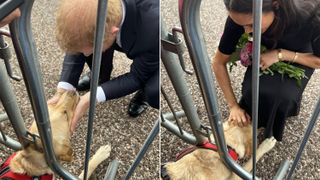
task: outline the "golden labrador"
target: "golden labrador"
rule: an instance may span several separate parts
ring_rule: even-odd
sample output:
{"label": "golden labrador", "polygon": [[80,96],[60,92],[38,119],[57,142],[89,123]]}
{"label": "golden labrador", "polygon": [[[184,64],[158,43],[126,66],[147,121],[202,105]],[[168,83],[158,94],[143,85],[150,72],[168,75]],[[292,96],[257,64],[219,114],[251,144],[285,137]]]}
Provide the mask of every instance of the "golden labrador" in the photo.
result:
{"label": "golden labrador", "polygon": [[[70,126],[74,111],[79,100],[79,96],[76,92],[72,91],[61,91],[57,93],[61,96],[56,104],[49,104],[48,107],[49,114],[52,133],[52,141],[55,154],[58,160],[70,162],[72,161],[72,157],[73,151],[71,145],[70,138],[71,140]],[[38,176],[46,174],[52,174],[52,171],[46,163],[45,156],[42,150],[41,140],[37,138],[36,145],[33,144],[22,150],[18,151],[10,163],[10,168],[12,172],[19,174],[26,174],[30,176]],[[91,159],[89,163],[88,172],[88,176],[90,176],[94,169],[104,160],[110,155],[111,148],[108,144],[107,146],[102,146],[97,152]],[[35,122],[33,122],[30,128],[30,133],[38,135],[37,127]]]}
{"label": "golden labrador", "polygon": [[[171,180],[219,180],[242,179],[231,171],[223,162],[219,155],[216,151],[200,148],[174,162],[169,162],[164,166],[168,175]],[[228,146],[235,150],[239,158],[250,157],[252,150],[252,126],[241,127],[225,121],[224,125],[224,133],[226,142]],[[276,141],[273,137],[264,140],[257,149],[256,160],[258,161],[263,155],[269,151],[275,146]],[[246,171],[250,172],[252,169],[252,157],[243,167]]]}

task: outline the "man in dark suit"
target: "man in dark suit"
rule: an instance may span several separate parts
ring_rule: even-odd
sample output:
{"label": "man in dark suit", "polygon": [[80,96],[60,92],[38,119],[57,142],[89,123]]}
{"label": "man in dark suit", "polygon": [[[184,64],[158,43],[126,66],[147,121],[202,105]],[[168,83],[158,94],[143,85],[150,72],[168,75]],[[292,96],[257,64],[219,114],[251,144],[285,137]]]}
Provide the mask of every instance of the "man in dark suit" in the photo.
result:
{"label": "man in dark suit", "polygon": [[[159,108],[159,0],[109,0],[104,45],[100,70],[99,85],[97,91],[97,101],[101,102],[127,95],[132,93],[138,91],[131,101],[128,111],[130,115],[134,117],[140,114],[146,107],[146,101],[151,107]],[[91,68],[96,12],[97,0],[63,0],[58,10],[57,17],[57,39],[60,46],[67,54],[64,59],[63,67],[61,77],[58,86],[58,92],[62,90],[75,90],[78,85],[78,81],[83,69],[85,62]],[[113,67],[112,65],[114,49],[120,51],[126,54],[128,58],[133,60],[129,72],[119,76],[110,80],[110,75]],[[82,96],[80,101],[76,109],[71,129],[73,131],[77,122],[83,115],[89,107],[89,103],[90,91]],[[54,103],[59,97],[59,92],[47,102]],[[84,83],[89,83],[89,78],[86,79]]]}

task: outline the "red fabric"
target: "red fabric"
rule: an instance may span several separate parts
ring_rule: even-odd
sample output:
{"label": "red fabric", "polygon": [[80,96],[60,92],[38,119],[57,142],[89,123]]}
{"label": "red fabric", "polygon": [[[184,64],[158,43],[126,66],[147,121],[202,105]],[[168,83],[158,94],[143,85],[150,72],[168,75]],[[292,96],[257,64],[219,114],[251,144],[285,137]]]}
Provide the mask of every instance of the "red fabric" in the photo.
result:
{"label": "red fabric", "polygon": [[[201,145],[193,146],[186,148],[179,152],[176,156],[176,161],[177,161],[186,155],[190,153],[191,153],[198,148],[200,148],[209,149],[214,151],[218,151],[218,147],[216,145],[209,142],[205,142],[205,143]],[[236,152],[232,148],[228,147],[228,152],[230,156],[231,156],[234,161],[238,160],[238,156]]]}
{"label": "red fabric", "polygon": [[177,161],[186,155],[192,152],[196,149],[198,148],[195,146],[191,146],[187,148],[186,148],[179,152],[176,156],[176,161]]}
{"label": "red fabric", "polygon": [[[33,178],[25,174],[19,174],[13,173],[10,169],[9,171],[1,175],[0,174],[0,179],[4,178],[8,178],[16,180],[30,180]],[[9,166],[10,163],[13,158],[16,154],[17,153],[13,153],[1,166],[0,171]],[[39,177],[40,180],[54,180],[55,178],[53,174],[47,174]]]}
{"label": "red fabric", "polygon": [[[203,148],[210,149],[216,151],[218,150],[218,147],[216,145],[209,142],[205,142],[204,144],[200,145],[198,145],[198,147]],[[233,158],[232,159],[236,161],[237,159],[238,161],[238,156],[234,149],[233,149],[229,147],[228,146],[228,151],[229,155]]]}

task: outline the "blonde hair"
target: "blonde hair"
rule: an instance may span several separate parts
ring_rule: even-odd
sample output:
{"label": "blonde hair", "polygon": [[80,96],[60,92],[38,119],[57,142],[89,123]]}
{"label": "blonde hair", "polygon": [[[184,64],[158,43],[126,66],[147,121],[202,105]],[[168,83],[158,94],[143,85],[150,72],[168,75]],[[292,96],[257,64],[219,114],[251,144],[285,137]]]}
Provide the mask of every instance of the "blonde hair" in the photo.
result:
{"label": "blonde hair", "polygon": [[[62,50],[66,52],[79,52],[83,47],[88,46],[93,47],[94,34],[95,32],[98,0],[61,0],[60,4],[58,8],[56,22],[56,37],[59,45]],[[121,0],[108,0],[108,5],[106,25],[104,40],[104,43],[110,43],[110,45],[114,41],[114,37],[111,36],[111,27],[114,26],[118,27],[120,23],[122,17],[122,13]]]}

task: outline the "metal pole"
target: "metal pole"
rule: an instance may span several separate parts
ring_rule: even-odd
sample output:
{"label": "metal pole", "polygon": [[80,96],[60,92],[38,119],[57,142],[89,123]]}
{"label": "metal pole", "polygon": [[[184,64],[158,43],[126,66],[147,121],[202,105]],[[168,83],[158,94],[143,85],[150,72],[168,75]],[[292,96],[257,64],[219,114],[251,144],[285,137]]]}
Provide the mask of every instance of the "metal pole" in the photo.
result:
{"label": "metal pole", "polygon": [[31,29],[30,16],[31,18],[31,12],[34,0],[29,0],[24,2],[20,8],[21,12],[21,17],[13,21],[10,25],[10,30],[17,57],[25,82],[35,118],[36,123],[38,129],[47,163],[52,170],[63,178],[66,179],[77,179],[76,177],[62,167],[57,160],[53,148],[51,130],[47,105],[42,84],[41,76],[39,71],[40,67],[32,34]]}
{"label": "metal pole", "polygon": [[253,167],[252,171],[253,179],[255,179],[256,173],[256,160],[257,138],[257,130],[258,122],[259,90],[259,82],[260,60],[260,56],[261,34],[261,24],[262,4],[262,0],[257,0],[253,1],[253,15],[254,19],[253,38],[253,62],[252,69],[253,67],[252,76],[252,105],[253,103],[252,110],[252,118],[253,138],[253,142],[252,146],[253,152],[252,156],[253,160]]}
{"label": "metal pole", "polygon": [[115,160],[113,160],[109,165],[106,172],[104,179],[105,180],[114,180],[116,175],[119,164],[120,164],[119,161]]}
{"label": "metal pole", "polygon": [[316,122],[319,117],[320,111],[320,98],[319,98],[315,109],[308,126],[302,141],[300,145],[299,149],[292,165],[288,174],[287,179],[292,179],[293,172],[295,169],[299,161],[305,146],[315,125]]}
{"label": "metal pole", "polygon": [[92,78],[90,84],[90,105],[87,132],[86,146],[84,175],[84,179],[88,178],[87,177],[87,172],[88,164],[90,156],[90,146],[92,139],[92,132],[94,116],[95,111],[96,99],[96,95],[98,83],[100,68],[101,64],[102,50],[104,38],[106,22],[107,14],[107,5],[108,1],[106,0],[99,0],[98,3],[97,14],[96,25],[96,29],[94,42],[93,63],[92,67],[93,69],[92,74]]}
{"label": "metal pole", "polygon": [[232,159],[228,153],[223,131],[222,123],[220,115],[218,108],[216,93],[216,87],[213,81],[213,77],[211,67],[209,63],[210,61],[206,49],[203,36],[201,29],[200,22],[200,8],[201,0],[185,0],[182,5],[182,10],[181,23],[187,45],[194,68],[197,75],[198,80],[207,111],[210,123],[218,148],[220,156],[228,167],[238,175],[242,178],[247,179],[252,179],[252,175],[244,170],[241,166],[234,161]]}
{"label": "metal pole", "polygon": [[159,133],[159,126],[160,128],[159,122],[159,118],[155,123],[150,133],[144,143],[144,144],[137,155],[136,158],[126,174],[124,179],[127,180],[129,179],[136,168],[140,162],[151,144],[154,140],[155,138]]}
{"label": "metal pole", "polygon": [[29,143],[26,138],[25,138],[27,134],[27,130],[24,123],[20,110],[18,106],[15,94],[11,85],[7,74],[6,71],[5,65],[3,61],[0,61],[0,82],[1,88],[0,99],[7,114],[6,114],[10,121],[17,137],[22,146],[26,146]]}
{"label": "metal pole", "polygon": [[21,144],[13,139],[7,136],[3,137],[0,133],[0,143],[4,144],[7,147],[12,149],[16,151],[21,150],[22,148]]}
{"label": "metal pole", "polygon": [[180,120],[179,120],[175,111],[170,101],[168,96],[165,92],[162,86],[161,87],[161,94],[163,95],[164,99],[167,103],[168,107],[169,105],[169,109],[170,109],[178,127],[181,135],[183,135],[183,131],[182,129]]}
{"label": "metal pole", "polygon": [[[176,92],[182,107],[185,113],[193,133],[196,138],[196,143],[199,144],[203,144],[206,140],[206,138],[199,133],[201,130],[201,126],[200,119],[197,113],[190,91],[187,86],[187,83],[184,77],[185,75],[179,63],[179,61],[176,56],[172,53],[166,50],[162,46],[161,51],[161,59]],[[165,24],[161,20],[161,40],[168,40],[168,34],[166,30]]]}
{"label": "metal pole", "polygon": [[15,9],[21,5],[24,1],[25,0],[7,0],[3,2],[0,5],[0,20],[1,20],[8,15]]}
{"label": "metal pole", "polygon": [[[183,130],[182,129],[183,133],[180,132],[180,130],[177,125],[172,122],[173,118],[174,118],[172,113],[168,113],[164,114],[161,114],[161,125],[171,132],[172,133],[179,137],[184,141],[189,144],[197,144],[197,140],[196,137],[189,133]],[[180,113],[181,114],[184,116],[184,112],[177,112],[176,114],[178,117]]]}
{"label": "metal pole", "polygon": [[286,160],[281,163],[279,168],[274,178],[272,179],[275,180],[281,180],[285,179],[285,178],[287,171],[288,170],[291,163],[291,161],[290,160]]}

